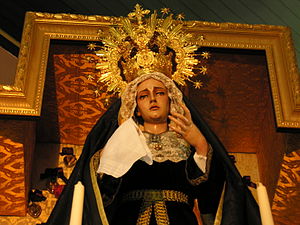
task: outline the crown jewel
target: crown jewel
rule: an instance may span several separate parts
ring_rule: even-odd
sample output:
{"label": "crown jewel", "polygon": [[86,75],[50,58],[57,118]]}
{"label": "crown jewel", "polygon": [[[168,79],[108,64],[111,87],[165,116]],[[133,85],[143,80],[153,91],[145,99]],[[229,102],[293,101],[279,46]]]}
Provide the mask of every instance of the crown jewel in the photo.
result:
{"label": "crown jewel", "polygon": [[[172,14],[163,19],[158,18],[157,11],[154,11],[148,18],[144,17],[149,14],[151,10],[143,10],[139,4],[137,4],[134,11],[128,14],[129,17],[121,18],[121,25],[110,27],[108,36],[106,32],[99,31],[99,36],[102,42],[103,46],[98,46],[94,44],[89,44],[89,49],[94,50],[99,57],[99,61],[96,63],[96,67],[100,72],[100,76],[99,81],[107,84],[108,90],[115,93],[122,92],[128,83],[138,76],[146,73],[155,72],[161,72],[172,79],[180,85],[185,85],[185,81],[196,75],[193,71],[194,66],[199,65],[199,61],[195,56],[195,51],[199,48],[196,44],[198,40],[190,34],[183,31],[183,22],[174,19]],[[161,10],[162,14],[167,14],[170,10],[166,8]],[[195,88],[200,88],[201,82],[194,82]],[[206,68],[199,72],[206,73]],[[180,14],[179,20],[184,17]]]}

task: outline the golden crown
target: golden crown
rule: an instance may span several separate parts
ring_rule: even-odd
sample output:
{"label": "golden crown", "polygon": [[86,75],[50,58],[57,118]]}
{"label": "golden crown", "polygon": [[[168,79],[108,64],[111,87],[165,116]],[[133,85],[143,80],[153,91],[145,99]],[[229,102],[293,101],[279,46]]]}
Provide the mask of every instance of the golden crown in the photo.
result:
{"label": "golden crown", "polygon": [[[163,18],[159,18],[156,10],[148,18],[144,17],[149,14],[151,10],[145,10],[137,3],[134,11],[128,14],[129,17],[121,18],[121,26],[112,26],[109,30],[109,35],[105,32],[99,31],[99,35],[102,45],[97,45],[93,43],[89,44],[88,49],[94,50],[99,59],[96,65],[96,69],[99,69],[99,77],[98,81],[106,84],[109,92],[118,93],[123,91],[128,83],[138,76],[146,73],[155,72],[161,72],[172,79],[180,85],[186,85],[185,80],[192,81],[197,89],[202,86],[202,81],[193,81],[190,79],[196,75],[193,70],[195,66],[199,64],[195,51],[198,49],[202,37],[195,37],[191,34],[183,31],[184,22],[182,22],[183,14],[179,14],[175,21],[172,14]],[[168,14],[170,10],[165,8],[161,10],[163,16]],[[206,74],[207,70],[203,65],[200,69],[200,73]],[[209,53],[203,51],[202,58],[209,58]]]}

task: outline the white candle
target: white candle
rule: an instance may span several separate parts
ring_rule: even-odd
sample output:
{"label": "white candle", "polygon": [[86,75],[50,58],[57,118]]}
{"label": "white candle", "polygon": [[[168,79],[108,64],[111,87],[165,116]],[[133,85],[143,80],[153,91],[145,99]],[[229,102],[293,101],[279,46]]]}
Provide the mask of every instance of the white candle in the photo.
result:
{"label": "white candle", "polygon": [[260,212],[261,216],[262,225],[274,225],[274,223],[271,210],[267,192],[266,188],[263,184],[259,182],[257,185],[257,191],[259,207]]}
{"label": "white candle", "polygon": [[69,225],[82,225],[82,215],[83,211],[84,193],[84,187],[80,181],[78,181],[78,183],[74,186],[74,190],[72,203],[72,207],[71,212],[70,221]]}

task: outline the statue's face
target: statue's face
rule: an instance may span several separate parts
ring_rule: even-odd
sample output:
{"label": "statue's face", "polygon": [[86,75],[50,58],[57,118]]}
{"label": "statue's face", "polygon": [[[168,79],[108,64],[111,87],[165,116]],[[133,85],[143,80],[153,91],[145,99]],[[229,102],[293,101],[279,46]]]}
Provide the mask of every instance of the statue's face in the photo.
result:
{"label": "statue's face", "polygon": [[140,83],[137,88],[137,115],[143,118],[144,122],[156,124],[159,123],[166,123],[168,118],[169,110],[169,100],[167,90],[163,83],[160,81],[150,78]]}

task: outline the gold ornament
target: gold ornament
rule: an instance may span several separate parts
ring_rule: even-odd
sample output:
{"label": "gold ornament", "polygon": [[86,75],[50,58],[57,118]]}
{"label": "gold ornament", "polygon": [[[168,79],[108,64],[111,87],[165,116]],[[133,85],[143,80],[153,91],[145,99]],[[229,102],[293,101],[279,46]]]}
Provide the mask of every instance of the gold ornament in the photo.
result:
{"label": "gold ornament", "polygon": [[181,14],[178,14],[177,17],[178,20],[182,20],[186,17],[185,16],[182,12]]}
{"label": "gold ornament", "polygon": [[170,13],[170,9],[168,8],[162,8],[161,11],[162,14],[169,14]]}
{"label": "gold ornament", "polygon": [[207,74],[207,67],[203,66],[200,68],[200,73],[204,75]]}
{"label": "gold ornament", "polygon": [[[195,52],[198,48],[199,38],[183,31],[184,22],[181,21],[185,15],[181,14],[177,17],[181,20],[174,20],[172,14],[163,19],[158,18],[157,12],[155,10],[148,18],[144,17],[149,14],[150,10],[145,10],[137,3],[134,11],[128,14],[129,17],[121,18],[121,26],[116,25],[109,28],[109,34],[100,30],[98,33],[103,46],[98,46],[95,44],[89,44],[88,48],[94,50],[99,58],[95,68],[99,70],[99,77],[98,81],[107,85],[107,90],[115,94],[123,91],[128,83],[140,75],[152,72],[161,72],[175,81],[178,85],[186,85],[186,80],[191,81],[191,78],[196,76],[193,70],[195,66],[199,64],[199,60],[195,56]],[[169,13],[168,7],[161,10],[164,15]],[[205,74],[206,70],[201,66],[201,73]],[[207,57],[205,53],[202,58]],[[198,89],[201,86],[196,85]]]}
{"label": "gold ornament", "polygon": [[200,81],[196,81],[195,83],[194,81],[194,86],[196,89],[200,89],[203,85],[204,84]]}
{"label": "gold ornament", "polygon": [[210,57],[210,53],[208,52],[202,52],[201,56],[205,59],[209,59]]}

